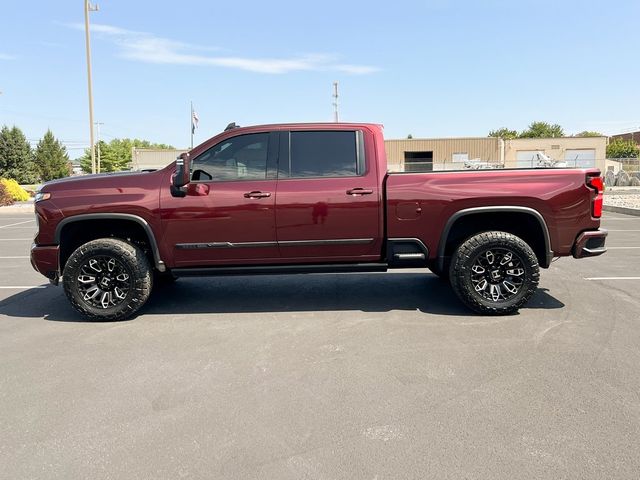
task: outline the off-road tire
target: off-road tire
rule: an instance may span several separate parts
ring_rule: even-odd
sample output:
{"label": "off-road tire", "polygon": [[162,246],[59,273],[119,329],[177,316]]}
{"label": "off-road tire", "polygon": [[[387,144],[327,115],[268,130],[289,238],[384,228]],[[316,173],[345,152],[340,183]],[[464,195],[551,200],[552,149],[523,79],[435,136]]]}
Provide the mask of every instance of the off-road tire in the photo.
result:
{"label": "off-road tire", "polygon": [[[520,238],[512,234],[498,231],[490,231],[477,234],[469,238],[459,246],[452,257],[449,272],[449,278],[452,288],[462,303],[475,312],[487,315],[506,315],[514,313],[529,300],[537,288],[539,281],[539,266],[537,258],[530,246]],[[499,299],[487,299],[482,292],[486,292],[486,288],[480,292],[475,289],[482,286],[477,273],[471,270],[483,268],[478,264],[489,251],[504,252],[510,252],[518,266],[518,271],[523,270],[522,276],[515,277],[509,276],[509,272],[516,273],[515,269],[509,270],[509,263],[505,264],[503,274],[498,281],[507,282],[512,288],[517,281],[523,280],[516,293],[510,293],[509,298]]]}
{"label": "off-road tire", "polygon": [[[103,238],[88,242],[82,245],[71,254],[64,268],[63,279],[63,285],[66,296],[77,311],[90,320],[103,321],[112,321],[123,320],[131,316],[143,306],[150,296],[153,282],[152,269],[146,256],[142,249],[137,246],[122,240],[111,238]],[[82,291],[83,285],[79,278],[86,269],[91,261],[96,262],[96,258],[103,262],[113,258],[113,263],[117,264],[123,278],[127,276],[128,287],[123,299],[116,298],[117,302],[105,308],[97,306],[86,300]]]}

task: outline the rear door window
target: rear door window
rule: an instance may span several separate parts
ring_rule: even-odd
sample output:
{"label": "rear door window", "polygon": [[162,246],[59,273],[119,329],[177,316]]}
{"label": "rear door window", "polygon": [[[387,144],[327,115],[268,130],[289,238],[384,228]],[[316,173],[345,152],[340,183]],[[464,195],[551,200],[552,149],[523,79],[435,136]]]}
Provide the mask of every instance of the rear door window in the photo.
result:
{"label": "rear door window", "polygon": [[355,131],[292,131],[290,137],[289,158],[280,158],[280,177],[291,178],[358,176],[364,173],[364,157],[361,132]]}

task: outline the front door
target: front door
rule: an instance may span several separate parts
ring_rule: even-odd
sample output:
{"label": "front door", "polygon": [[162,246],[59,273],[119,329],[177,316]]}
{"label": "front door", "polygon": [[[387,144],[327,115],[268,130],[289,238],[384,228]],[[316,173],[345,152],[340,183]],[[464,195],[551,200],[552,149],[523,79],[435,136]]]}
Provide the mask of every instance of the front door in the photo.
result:
{"label": "front door", "polygon": [[227,138],[192,160],[192,181],[187,187],[187,196],[179,198],[166,193],[162,195],[161,206],[165,233],[164,242],[173,252],[176,267],[188,267],[272,262],[279,257],[275,228],[275,208],[276,184],[275,175],[267,175],[269,162],[276,154],[277,134],[256,133]]}

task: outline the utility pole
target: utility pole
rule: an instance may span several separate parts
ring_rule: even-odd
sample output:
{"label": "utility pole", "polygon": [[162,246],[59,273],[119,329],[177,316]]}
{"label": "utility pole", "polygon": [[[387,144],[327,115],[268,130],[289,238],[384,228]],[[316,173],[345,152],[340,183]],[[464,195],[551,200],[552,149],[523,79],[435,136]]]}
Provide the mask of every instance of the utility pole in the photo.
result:
{"label": "utility pole", "polygon": [[96,128],[96,144],[97,156],[97,160],[96,165],[97,163],[96,173],[101,173],[101,161],[100,140],[100,126],[105,124],[101,122],[95,122]]}
{"label": "utility pole", "polygon": [[92,86],[91,63],[90,34],[89,31],[89,11],[98,11],[98,5],[90,5],[89,0],[85,0],[84,3],[86,48],[87,70],[88,88],[89,110],[90,138],[91,161],[92,165],[92,173],[96,174],[96,167],[95,148],[94,138],[93,103]]}
{"label": "utility pole", "polygon": [[334,108],[334,122],[339,122],[338,107],[338,82],[336,81],[337,82],[333,82],[333,90],[334,88],[333,98],[334,100],[332,104]]}

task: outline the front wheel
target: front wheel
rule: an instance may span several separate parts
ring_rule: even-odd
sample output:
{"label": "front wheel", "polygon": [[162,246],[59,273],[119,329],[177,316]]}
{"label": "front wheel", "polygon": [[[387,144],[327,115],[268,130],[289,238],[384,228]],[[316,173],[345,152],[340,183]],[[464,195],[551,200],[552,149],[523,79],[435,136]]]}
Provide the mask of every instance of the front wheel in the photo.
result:
{"label": "front wheel", "polygon": [[482,314],[504,315],[514,313],[529,300],[537,288],[539,280],[539,265],[535,254],[527,243],[517,236],[505,232],[491,231],[474,235],[461,244],[452,257],[450,268],[450,282],[455,293],[468,308]]}
{"label": "front wheel", "polygon": [[74,308],[86,317],[93,320],[113,321],[126,319],[142,307],[149,297],[152,286],[152,271],[145,253],[138,247],[122,240],[111,238],[103,238],[88,242],[74,251],[65,265],[63,277],[63,285],[65,293]]}

